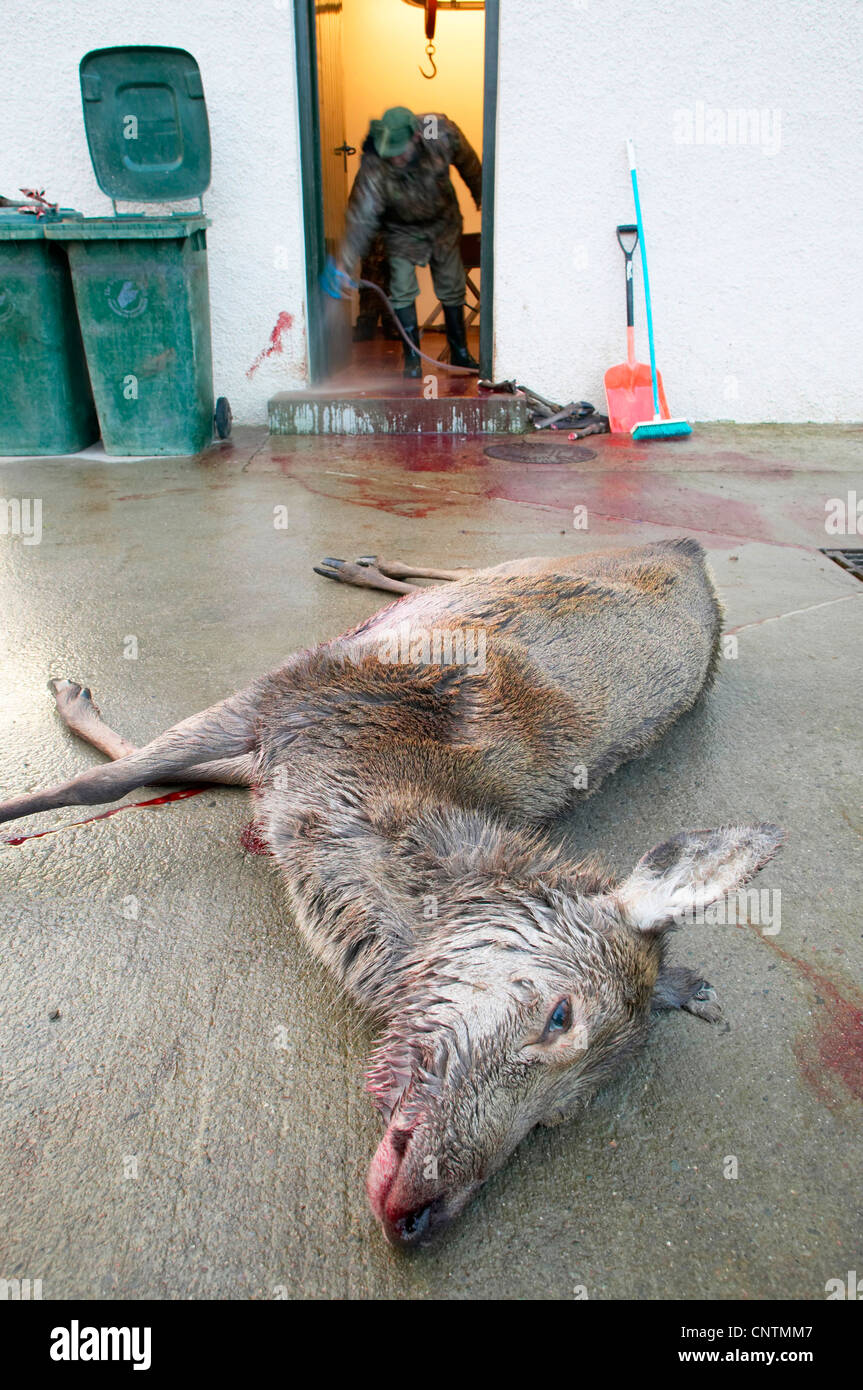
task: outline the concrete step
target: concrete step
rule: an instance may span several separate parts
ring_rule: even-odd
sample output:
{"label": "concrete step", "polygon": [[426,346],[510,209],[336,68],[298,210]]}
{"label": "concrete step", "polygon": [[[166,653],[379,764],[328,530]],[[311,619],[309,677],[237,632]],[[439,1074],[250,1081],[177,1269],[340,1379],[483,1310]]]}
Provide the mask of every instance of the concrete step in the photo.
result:
{"label": "concrete step", "polygon": [[301,435],[416,434],[472,434],[523,433],[528,426],[525,398],[490,394],[476,397],[450,397],[431,399],[401,395],[369,397],[348,392],[328,394],[313,391],[279,392],[267,403],[270,434]]}

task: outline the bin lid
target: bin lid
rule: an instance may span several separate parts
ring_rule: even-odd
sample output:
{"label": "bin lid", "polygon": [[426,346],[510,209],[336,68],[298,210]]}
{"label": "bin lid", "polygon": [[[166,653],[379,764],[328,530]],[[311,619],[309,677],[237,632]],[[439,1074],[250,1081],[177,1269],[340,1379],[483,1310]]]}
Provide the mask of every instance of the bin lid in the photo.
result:
{"label": "bin lid", "polygon": [[113,199],[141,202],[168,202],[200,197],[209,185],[211,174],[211,150],[207,112],[199,66],[193,56],[184,49],[154,46],[122,46],[89,51],[81,60],[79,69],[86,134],[95,175],[101,190]]}
{"label": "bin lid", "polygon": [[40,240],[44,238],[46,226],[50,224],[56,224],[63,218],[78,219],[83,215],[72,208],[60,208],[55,212],[47,212],[39,217],[32,214],[19,213],[15,208],[0,208],[0,240]]}
{"label": "bin lid", "polygon": [[[196,213],[173,213],[163,216],[136,214],[120,214],[111,217],[73,218],[53,222],[45,228],[44,234],[47,240],[68,243],[86,241],[123,241],[182,240],[201,230],[205,230],[212,224],[208,218]],[[0,237],[2,237],[2,223],[0,223]]]}
{"label": "bin lid", "polygon": [[41,219],[30,216],[24,216],[0,210],[0,240],[7,241],[16,240],[40,240],[44,238],[44,227]]}

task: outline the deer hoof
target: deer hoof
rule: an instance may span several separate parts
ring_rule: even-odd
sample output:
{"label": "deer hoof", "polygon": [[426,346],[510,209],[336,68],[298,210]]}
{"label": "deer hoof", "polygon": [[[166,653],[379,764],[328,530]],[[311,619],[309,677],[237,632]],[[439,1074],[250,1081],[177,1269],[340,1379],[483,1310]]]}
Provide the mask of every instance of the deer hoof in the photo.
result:
{"label": "deer hoof", "polygon": [[79,711],[90,710],[99,716],[100,712],[94,701],[89,687],[83,687],[77,682],[64,678],[48,680],[48,686],[54,695],[57,706],[61,713],[70,713],[73,709]]}
{"label": "deer hoof", "polygon": [[711,1023],[718,1022],[722,1019],[722,1008],[717,998],[715,989],[706,981],[701,981],[698,990],[682,1005],[683,1009],[704,1020]]}
{"label": "deer hoof", "polygon": [[376,587],[375,579],[380,577],[377,571],[368,566],[364,566],[358,563],[353,563],[331,557],[327,557],[322,561],[320,566],[313,567],[315,573],[340,582],[367,587]]}

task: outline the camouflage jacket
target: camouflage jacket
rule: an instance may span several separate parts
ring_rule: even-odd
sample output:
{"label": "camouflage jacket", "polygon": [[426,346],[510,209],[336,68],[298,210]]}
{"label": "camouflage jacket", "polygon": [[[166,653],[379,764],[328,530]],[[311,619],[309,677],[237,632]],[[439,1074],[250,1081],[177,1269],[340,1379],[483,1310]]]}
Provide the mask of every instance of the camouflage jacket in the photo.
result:
{"label": "camouflage jacket", "polygon": [[349,196],[340,262],[348,270],[365,255],[377,231],[381,232],[388,255],[404,257],[417,265],[425,265],[432,255],[444,254],[460,241],[462,217],[449,171],[455,165],[479,208],[481,200],[481,162],[457,124],[442,114],[419,115],[421,137],[413,164],[400,168],[376,154],[370,132],[362,146],[362,161]]}

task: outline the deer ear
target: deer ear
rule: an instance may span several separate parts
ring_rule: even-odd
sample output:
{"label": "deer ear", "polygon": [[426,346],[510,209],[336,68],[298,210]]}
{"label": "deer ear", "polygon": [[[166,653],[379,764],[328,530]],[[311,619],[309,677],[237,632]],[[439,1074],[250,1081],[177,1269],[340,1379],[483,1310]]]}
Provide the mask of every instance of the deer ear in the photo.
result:
{"label": "deer ear", "polygon": [[707,905],[748,880],[776,853],[782,842],[782,832],[777,826],[766,823],[753,826],[727,826],[711,830],[682,832],[653,849],[641,859],[632,872],[612,894],[625,918],[638,929],[647,932],[659,930],[687,911]]}

